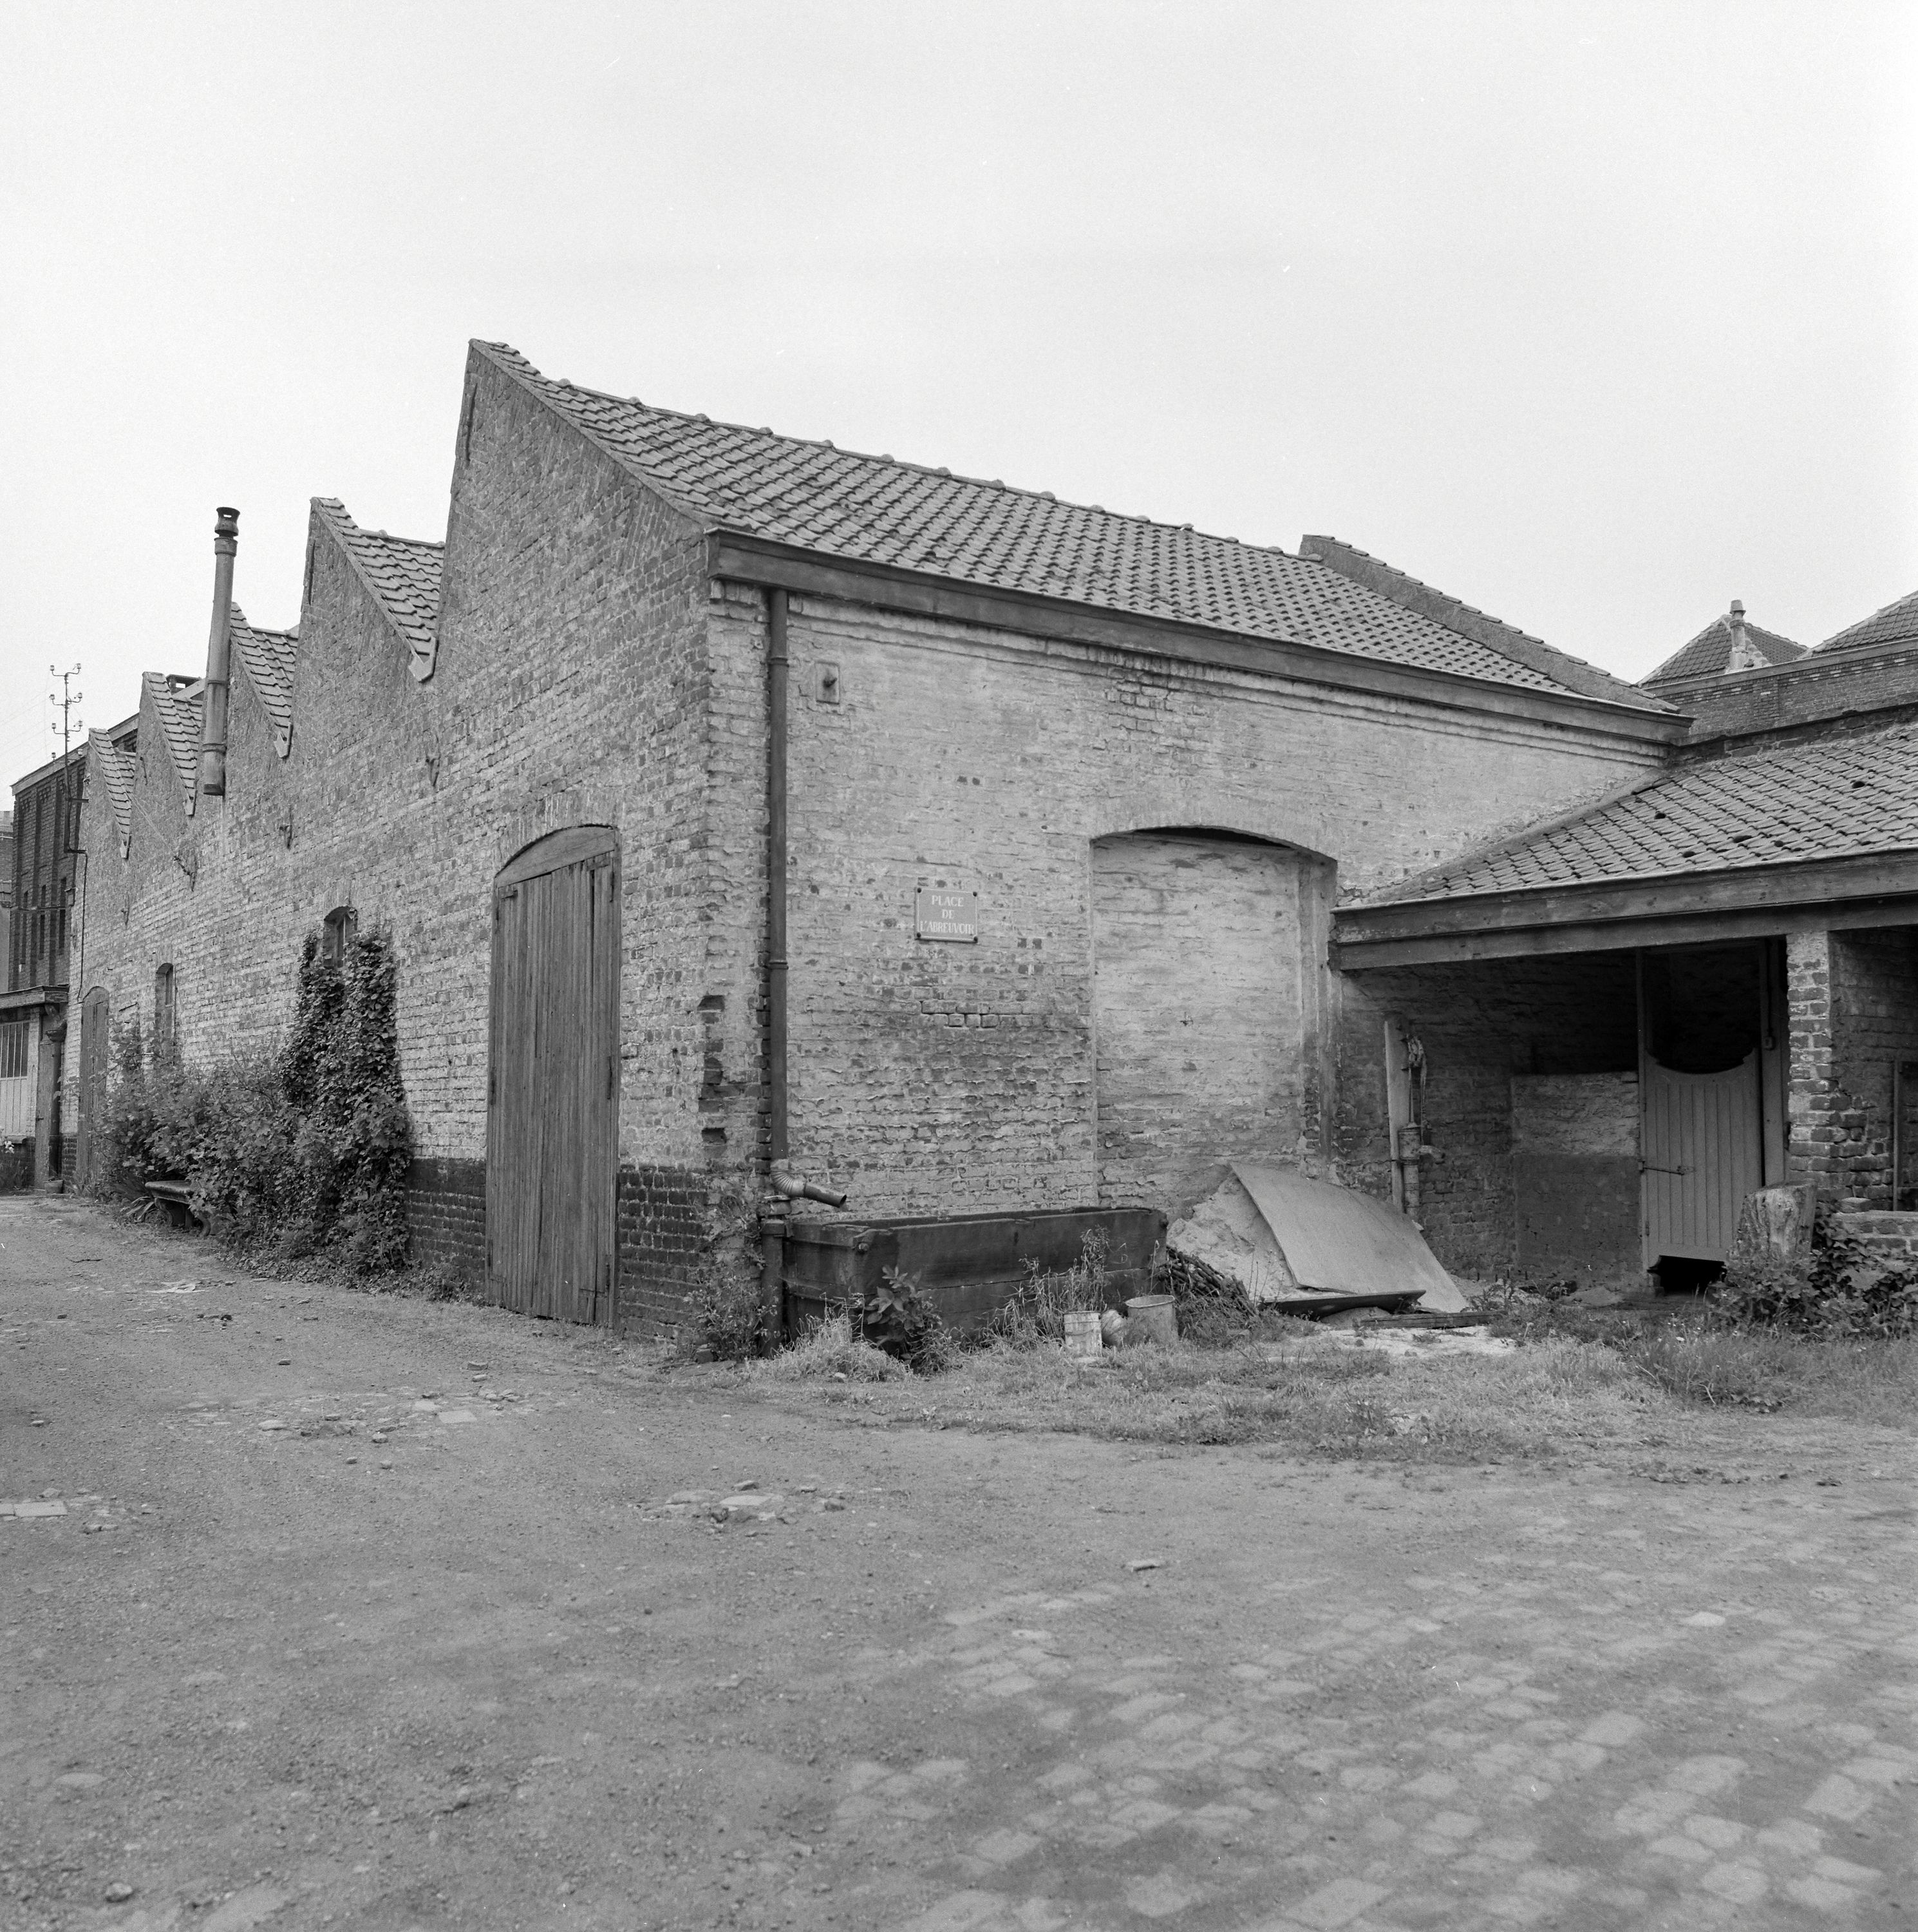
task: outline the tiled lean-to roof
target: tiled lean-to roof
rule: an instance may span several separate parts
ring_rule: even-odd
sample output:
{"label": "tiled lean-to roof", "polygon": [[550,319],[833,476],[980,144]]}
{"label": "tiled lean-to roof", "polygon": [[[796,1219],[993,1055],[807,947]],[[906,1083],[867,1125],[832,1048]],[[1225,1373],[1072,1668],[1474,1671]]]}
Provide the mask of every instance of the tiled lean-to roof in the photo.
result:
{"label": "tiled lean-to roof", "polygon": [[297,634],[264,630],[250,624],[237,604],[232,606],[232,638],[233,655],[244,669],[271,724],[277,753],[283,759],[290,752],[292,727],[292,686],[298,651]]}
{"label": "tiled lean-to roof", "polygon": [[315,498],[314,512],[338,541],[364,583],[408,649],[414,675],[422,679],[431,674],[436,652],[444,562],[444,544],[361,528],[337,499]]}
{"label": "tiled lean-to roof", "polygon": [[1576,813],[1381,890],[1368,903],[1398,904],[1533,890],[1718,873],[1778,864],[1918,849],[1918,726],[1908,726],[1688,764]]}
{"label": "tiled lean-to roof", "polygon": [[[1650,690],[1686,679],[1722,674],[1727,671],[1734,642],[1734,619],[1728,614],[1716,618],[1641,681]],[[1806,647],[1788,638],[1746,621],[1741,625],[1746,636],[1767,666],[1788,663],[1807,655]]]}
{"label": "tiled lean-to roof", "polygon": [[[198,788],[197,761],[202,722],[198,680],[144,673],[142,682],[161,726],[163,742],[159,745],[142,744],[142,754],[153,759],[170,758],[182,789],[184,809],[190,817],[195,812]],[[184,694],[190,688],[194,695]]]}
{"label": "tiled lean-to roof", "polygon": [[1881,608],[1869,616],[1836,633],[1817,647],[1821,652],[1918,644],[1918,591]]}
{"label": "tiled lean-to roof", "polygon": [[112,812],[121,857],[124,859],[130,850],[132,800],[136,776],[136,756],[120,749],[107,732],[95,730],[89,733],[88,754],[90,784],[98,783]]}
{"label": "tiled lean-to roof", "polygon": [[[1281,550],[1054,498],[1052,494],[675,412],[544,377],[506,345],[475,344],[475,349],[518,380],[633,473],[709,528],[792,546],[824,557],[904,569],[993,590],[1033,595],[1542,692],[1575,690],[1543,671],[1323,566]],[[1644,695],[1620,685],[1617,701],[1647,709]]]}

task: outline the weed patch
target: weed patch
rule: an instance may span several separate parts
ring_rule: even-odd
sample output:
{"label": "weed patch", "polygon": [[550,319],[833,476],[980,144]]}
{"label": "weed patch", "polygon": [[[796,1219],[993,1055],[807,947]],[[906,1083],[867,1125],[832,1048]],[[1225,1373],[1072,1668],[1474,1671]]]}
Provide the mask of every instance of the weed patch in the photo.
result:
{"label": "weed patch", "polygon": [[293,1024],[277,1049],[195,1066],[184,1061],[170,1036],[144,1044],[136,1023],[118,1032],[105,1130],[109,1188],[138,1197],[148,1180],[184,1178],[196,1213],[224,1245],[286,1261],[319,1254],[358,1276],[392,1273],[403,1264],[407,1241],[405,1179],[412,1156],[412,1135],[398,1070],[393,954],[384,934],[373,931],[349,938],[338,959],[325,956],[316,933],[303,946]]}
{"label": "weed patch", "polygon": [[[1392,1460],[1485,1461],[1629,1445],[1641,1434],[1647,1415],[1668,1400],[1641,1372],[1610,1349],[1558,1339],[1496,1358],[1398,1358],[1289,1322],[1302,1333],[1277,1342],[1243,1342],[1229,1348],[1139,1346],[1080,1366],[1056,1349],[998,1343],[963,1355],[952,1369],[935,1376],[913,1376],[870,1389],[861,1397],[865,1412],[904,1421],[986,1430],[1062,1431],[1119,1441],[1173,1444],[1276,1444],[1344,1457]],[[789,1364],[796,1350],[757,1372],[791,1384],[817,1378]],[[816,1344],[833,1360],[845,1341]]]}

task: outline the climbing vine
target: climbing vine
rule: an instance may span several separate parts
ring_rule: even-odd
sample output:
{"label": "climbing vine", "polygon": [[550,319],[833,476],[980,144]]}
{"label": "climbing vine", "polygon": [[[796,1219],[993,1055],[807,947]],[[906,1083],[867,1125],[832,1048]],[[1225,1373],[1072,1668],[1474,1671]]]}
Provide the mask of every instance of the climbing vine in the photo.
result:
{"label": "climbing vine", "polygon": [[400,1265],[407,1245],[406,1180],[413,1144],[397,1058],[394,963],[388,937],[372,929],[348,937],[337,957],[328,955],[316,932],[303,943],[292,1023],[277,1048],[196,1067],[185,1062],[167,1040],[143,1046],[136,1024],[121,1030],[106,1126],[110,1176],[120,1190],[138,1194],[148,1180],[179,1178],[188,1184],[195,1210],[217,1236],[234,1246],[268,1248],[283,1256],[332,1254],[357,1273],[378,1273]]}

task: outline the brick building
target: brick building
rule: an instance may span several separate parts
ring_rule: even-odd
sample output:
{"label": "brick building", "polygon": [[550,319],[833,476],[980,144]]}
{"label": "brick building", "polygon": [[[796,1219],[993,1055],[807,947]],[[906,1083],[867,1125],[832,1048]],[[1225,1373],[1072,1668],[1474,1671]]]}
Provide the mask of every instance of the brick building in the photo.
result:
{"label": "brick building", "polygon": [[[131,742],[94,742],[87,797],[84,1118],[97,1116],[111,1028],[136,1017],[204,1056],[262,1045],[289,1014],[301,934],[331,919],[390,928],[399,965],[402,1068],[418,1144],[411,1204],[420,1253],[480,1274],[509,1305],[590,1319],[676,1320],[722,1195],[759,1185],[777,1156],[871,1216],[1147,1204],[1179,1213],[1248,1155],[1419,1196],[1442,1258],[1474,1270],[1513,1264],[1513,1060],[1487,1048],[1469,1078],[1342,921],[1378,918],[1459,854],[1674,775],[1694,728],[1673,707],[1326,538],[1285,554],[916,465],[688,416],[543,378],[511,350],[475,344],[467,362],[445,545],[361,529],[337,502],[313,504],[297,628],[275,634],[234,612],[224,796],[199,789],[200,679],[150,675]],[[1586,1028],[1632,954],[1601,949],[1578,964],[1517,962],[1457,992],[1465,1034]],[[1578,1144],[1586,1095],[1524,1091],[1527,1132]],[[1469,1084],[1443,1162],[1392,1137],[1423,1105],[1428,1133]],[[1413,1024],[1432,1054],[1425,1084],[1406,1078]],[[1608,1132],[1636,1175],[1637,1118]]]}
{"label": "brick building", "polygon": [[6,987],[0,994],[0,1140],[9,1151],[0,1160],[7,1185],[46,1186],[72,1169],[72,1114],[63,1110],[62,1071],[70,955],[77,928],[75,889],[86,751],[79,746],[40,766],[14,784],[6,954]]}
{"label": "brick building", "polygon": [[[577,1059],[605,1084],[574,1095],[592,1190],[568,1213],[616,1232],[581,1261],[592,1311],[673,1319],[718,1186],[761,1174],[773,1140],[866,1214],[1150,1202],[1176,1212],[1247,1152],[1331,1168],[1344,1081],[1378,1082],[1378,1052],[1344,1070],[1326,937],[1333,904],[1659,766],[1686,728],[1659,701],[1326,541],[1295,556],[933,470],[676,414],[543,379],[511,351],[476,344],[468,364],[445,548],[361,530],[337,503],[315,503],[297,632],[267,634],[235,614],[226,796],[196,790],[197,680],[149,676],[133,751],[99,745],[87,808],[88,1024],[163,1012],[190,1054],[261,1042],[286,1016],[300,933],[335,911],[390,926],[400,961],[402,1062],[419,1142],[414,1221],[421,1249],[477,1269],[524,1232],[524,1202],[562,1184],[504,1139],[497,1085],[541,1026],[541,975],[575,942]],[[769,788],[776,757],[786,843],[784,954],[769,955]]]}

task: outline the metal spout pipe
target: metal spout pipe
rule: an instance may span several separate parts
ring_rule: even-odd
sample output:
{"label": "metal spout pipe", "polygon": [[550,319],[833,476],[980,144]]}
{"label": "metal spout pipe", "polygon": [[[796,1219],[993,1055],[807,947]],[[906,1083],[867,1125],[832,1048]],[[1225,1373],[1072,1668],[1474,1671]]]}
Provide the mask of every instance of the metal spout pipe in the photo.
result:
{"label": "metal spout pipe", "polygon": [[848,1198],[845,1193],[835,1191],[808,1180],[785,1166],[775,1166],[770,1174],[771,1184],[777,1194],[789,1199],[811,1199],[838,1209],[844,1207]]}
{"label": "metal spout pipe", "polygon": [[208,796],[223,796],[226,790],[226,760],[230,664],[232,597],[239,511],[224,506],[217,509],[214,541],[215,574],[211,625],[202,702],[202,732],[200,749],[200,790]]}

